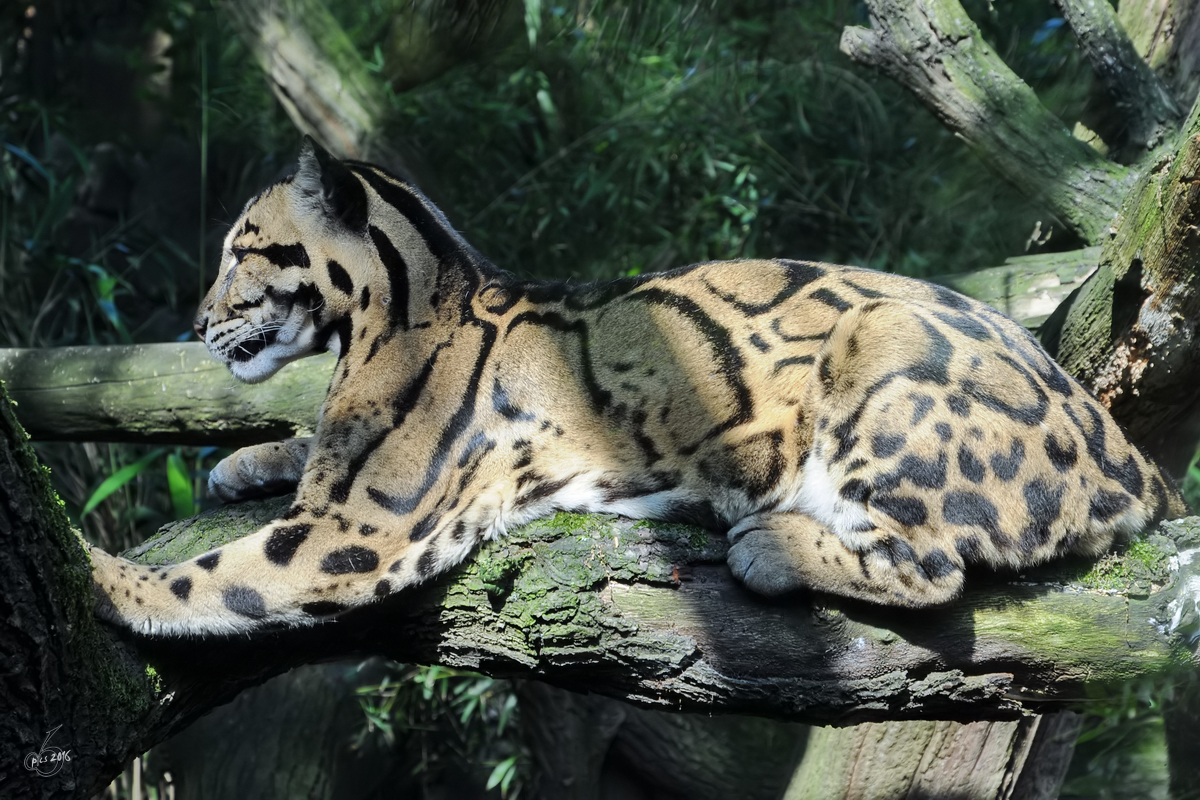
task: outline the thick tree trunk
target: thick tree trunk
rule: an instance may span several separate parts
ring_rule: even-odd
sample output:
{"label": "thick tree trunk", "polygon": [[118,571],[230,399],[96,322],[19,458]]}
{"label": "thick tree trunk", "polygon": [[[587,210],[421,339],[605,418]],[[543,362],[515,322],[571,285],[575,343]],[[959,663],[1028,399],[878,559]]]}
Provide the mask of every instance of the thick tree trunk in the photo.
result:
{"label": "thick tree trunk", "polygon": [[1199,412],[1196,389],[1200,377],[1200,338],[1195,334],[1200,312],[1200,106],[1197,102],[1185,124],[1178,152],[1144,173],[1137,188],[1128,195],[1102,249],[1099,268],[1060,312],[1062,326],[1057,345],[1057,360],[1095,394],[1128,429],[1133,439],[1142,443],[1177,473],[1190,457],[1192,441],[1179,435],[1179,427],[1196,427]]}
{"label": "thick tree trunk", "polygon": [[0,587],[0,730],[0,796],[12,799],[87,795],[104,786],[125,762],[162,737],[159,677],[132,648],[116,640],[92,615],[93,598],[89,566],[82,544],[71,528],[0,387]]}
{"label": "thick tree trunk", "polygon": [[1118,17],[1137,50],[1149,65],[1166,81],[1179,107],[1186,108],[1193,102],[1200,90],[1200,7],[1192,0],[1143,0],[1132,2],[1119,2]]}

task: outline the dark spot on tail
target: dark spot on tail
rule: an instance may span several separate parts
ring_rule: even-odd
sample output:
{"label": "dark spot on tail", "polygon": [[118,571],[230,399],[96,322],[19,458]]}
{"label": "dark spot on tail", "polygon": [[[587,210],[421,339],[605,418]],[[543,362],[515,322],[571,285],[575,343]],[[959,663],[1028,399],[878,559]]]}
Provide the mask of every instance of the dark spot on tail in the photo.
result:
{"label": "dark spot on tail", "polygon": [[205,570],[211,573],[215,569],[219,562],[222,551],[217,550],[200,557],[195,560],[196,565]]}
{"label": "dark spot on tail", "polygon": [[253,619],[263,619],[266,615],[265,602],[262,596],[254,589],[244,586],[232,586],[223,591],[222,600],[225,606],[232,612],[241,616]]}
{"label": "dark spot on tail", "polygon": [[351,545],[328,553],[322,560],[320,567],[322,572],[335,575],[354,573],[365,573],[374,571],[378,566],[378,554],[374,550],[356,545]]}
{"label": "dark spot on tail", "polygon": [[374,593],[376,597],[380,598],[388,596],[392,591],[392,587],[390,581],[385,579],[378,581],[375,587]]}
{"label": "dark spot on tail", "polygon": [[188,577],[180,577],[170,583],[169,588],[174,595],[182,601],[187,601],[192,587],[192,580]]}
{"label": "dark spot on tail", "polygon": [[311,524],[304,523],[279,528],[271,533],[264,547],[264,553],[270,562],[279,566],[287,566],[294,556],[299,546],[303,543],[310,533],[312,528]]}
{"label": "dark spot on tail", "polygon": [[422,580],[432,575],[436,571],[435,560],[436,556],[432,547],[428,547],[419,558],[415,569]]}
{"label": "dark spot on tail", "polygon": [[441,519],[441,515],[436,512],[432,512],[414,525],[409,535],[410,541],[416,542],[422,540],[433,531]]}

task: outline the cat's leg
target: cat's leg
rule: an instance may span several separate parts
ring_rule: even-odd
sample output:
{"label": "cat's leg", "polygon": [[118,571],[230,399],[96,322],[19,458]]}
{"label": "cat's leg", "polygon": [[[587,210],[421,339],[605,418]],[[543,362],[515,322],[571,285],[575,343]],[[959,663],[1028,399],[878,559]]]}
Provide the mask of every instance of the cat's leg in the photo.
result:
{"label": "cat's leg", "polygon": [[745,519],[729,532],[733,544],[727,558],[733,574],[756,592],[772,596],[803,588],[890,605],[917,607],[941,604],[957,597],[963,583],[963,562],[957,551],[933,547],[920,552],[897,531],[876,528],[862,538],[861,549],[851,550],[839,538],[807,514],[796,512],[758,514]]}
{"label": "cat's leg", "polygon": [[225,502],[237,502],[249,499],[284,494],[294,490],[302,477],[314,437],[288,439],[278,442],[250,446],[239,449],[216,465],[209,475],[209,489],[212,494]]}

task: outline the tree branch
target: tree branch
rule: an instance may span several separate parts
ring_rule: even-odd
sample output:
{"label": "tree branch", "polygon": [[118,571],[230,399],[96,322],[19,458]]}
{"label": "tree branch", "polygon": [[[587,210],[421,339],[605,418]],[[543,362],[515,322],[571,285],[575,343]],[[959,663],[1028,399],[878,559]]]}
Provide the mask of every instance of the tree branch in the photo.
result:
{"label": "tree branch", "polygon": [[[1200,520],[1169,524],[1134,556],[1111,562],[1098,572],[1076,563],[989,585],[983,575],[953,607],[916,614],[819,597],[812,602],[768,602],[739,586],[724,565],[725,540],[684,526],[564,514],[522,527],[501,541],[486,543],[469,562],[429,585],[317,628],[279,633],[256,641],[231,640],[202,655],[189,642],[157,641],[147,647],[180,688],[211,682],[210,674],[234,683],[317,658],[374,652],[402,662],[439,663],[505,676],[541,678],[563,686],[595,690],[651,706],[758,714],[820,723],[902,718],[1005,719],[1077,695],[1083,686],[1168,670],[1185,651],[1171,638],[1169,602],[1195,607],[1187,579],[1200,565],[1187,564],[1170,589],[1151,593],[1152,584],[1165,582],[1174,542],[1200,543]],[[175,563],[244,533],[284,511],[287,500],[227,508],[172,527],[133,554],[147,564]],[[1128,594],[1099,589],[1112,584]]]}
{"label": "tree branch", "polygon": [[0,349],[0,375],[17,406],[17,415],[33,439],[49,441],[99,441],[237,446],[313,434],[321,401],[325,396],[333,366],[333,356],[321,355],[288,365],[268,382],[254,386],[237,382],[199,341],[195,343],[41,349]]}
{"label": "tree branch", "polygon": [[1118,20],[1115,10],[1106,0],[1054,0],[1110,99],[1111,109],[1103,118],[1103,125],[1096,126],[1121,163],[1135,162],[1173,136],[1182,115],[1165,85],[1140,55]]}
{"label": "tree branch", "polygon": [[848,27],[843,30],[841,50],[856,61],[880,70],[908,89],[995,172],[1038,203],[1042,203],[1087,243],[1098,243],[1116,211],[1130,174],[1126,169],[1105,160],[1096,151],[1072,137],[1064,124],[1041,104],[1032,90],[1016,76],[988,45],[957,0],[867,0],[872,28]]}
{"label": "tree branch", "polygon": [[406,169],[398,153],[386,146],[380,135],[388,103],[383,82],[373,77],[351,41],[326,6],[317,0],[223,0],[219,4],[253,52],[274,93],[299,131],[310,135],[340,158],[370,159],[403,173]]}

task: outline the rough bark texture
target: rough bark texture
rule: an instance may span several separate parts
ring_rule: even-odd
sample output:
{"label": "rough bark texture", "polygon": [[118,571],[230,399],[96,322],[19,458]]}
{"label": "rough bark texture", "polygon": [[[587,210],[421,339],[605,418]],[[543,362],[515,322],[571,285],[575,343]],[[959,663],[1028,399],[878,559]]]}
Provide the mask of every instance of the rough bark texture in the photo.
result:
{"label": "rough bark texture", "polygon": [[1089,125],[1098,131],[1119,163],[1134,163],[1175,135],[1181,113],[1167,87],[1142,57],[1118,20],[1116,12],[1107,0],[1054,0],[1056,5],[1071,28],[1079,45],[1104,89],[1108,100],[1104,113],[1094,113]]}
{"label": "rough bark texture", "polygon": [[1137,188],[1127,197],[1103,247],[1099,267],[1062,311],[1062,328],[1055,354],[1061,364],[1106,404],[1135,440],[1144,444],[1175,473],[1191,454],[1191,441],[1179,433],[1198,413],[1196,387],[1200,377],[1200,338],[1196,334],[1200,310],[1200,105],[1196,104],[1186,122],[1178,152],[1146,172]]}
{"label": "rough bark texture", "polygon": [[1057,797],[1079,727],[1078,717],[1067,712],[1004,722],[953,723],[949,722],[871,723],[848,728],[815,729],[784,800],[890,800],[894,798],[954,798],[958,800],[1050,800]]}
{"label": "rough bark texture", "polygon": [[87,557],[13,416],[5,394],[0,387],[0,587],[0,765],[0,796],[11,799],[87,795],[104,786],[126,761],[160,738],[157,676],[133,650],[110,637],[92,615],[92,590]]}
{"label": "rough bark texture", "polygon": [[841,50],[854,60],[879,70],[910,90],[947,127],[965,141],[986,165],[1036,202],[1044,205],[1087,243],[1099,243],[1107,225],[1116,212],[1130,175],[1124,168],[1110,162],[1072,136],[1063,123],[1042,105],[1032,90],[1013,73],[983,39],[975,25],[956,0],[868,0],[872,28],[848,27],[843,31]]}
{"label": "rough bark texture", "polygon": [[[514,677],[541,677],[567,687],[596,690],[646,705],[673,709],[753,713],[812,722],[839,722],[896,718],[1007,719],[1078,691],[1085,683],[1110,681],[1168,669],[1182,653],[1150,619],[1167,620],[1170,592],[1145,595],[1172,546],[1166,536],[1152,539],[1150,566],[1134,558],[1083,575],[1084,564],[993,584],[978,575],[972,590],[950,608],[916,614],[818,598],[767,602],[736,584],[723,564],[724,540],[687,527],[562,514],[521,528],[502,541],[485,544],[471,561],[433,584],[316,629],[278,634],[253,642],[228,642],[230,649],[275,665],[368,650],[405,662],[440,663]],[[239,506],[175,526],[135,555],[144,563],[168,563],[215,546],[285,508],[286,500]],[[152,650],[210,658],[181,642],[157,642]],[[1166,528],[1189,543],[1197,535],[1192,522]],[[218,659],[233,681],[248,668]],[[1102,590],[1111,583],[1132,587],[1133,597]],[[203,666],[189,658],[188,672]],[[1131,582],[1127,570],[1141,572]]]}

